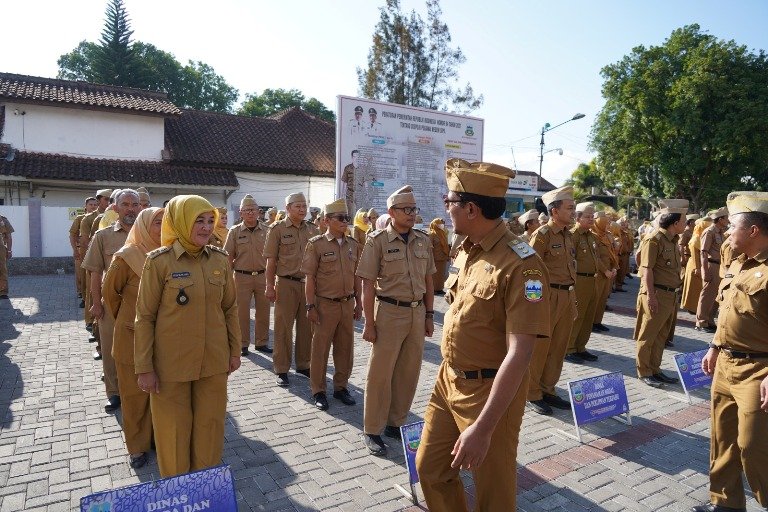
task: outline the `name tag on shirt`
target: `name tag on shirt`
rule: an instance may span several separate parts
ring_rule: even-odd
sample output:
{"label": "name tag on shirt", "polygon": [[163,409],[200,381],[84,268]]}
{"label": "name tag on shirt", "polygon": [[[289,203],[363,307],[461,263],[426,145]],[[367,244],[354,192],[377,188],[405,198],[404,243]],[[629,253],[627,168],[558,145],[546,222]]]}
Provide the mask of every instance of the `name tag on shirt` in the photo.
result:
{"label": "name tag on shirt", "polygon": [[553,250],[554,249],[562,247],[562,244],[554,244],[556,245],[552,245]]}
{"label": "name tag on shirt", "polygon": [[176,272],[172,273],[172,278],[176,279],[179,278],[186,278],[191,276],[190,272]]}
{"label": "name tag on shirt", "polygon": [[400,252],[400,249],[398,248],[394,248],[396,249],[389,249],[388,248],[387,253],[395,253]]}

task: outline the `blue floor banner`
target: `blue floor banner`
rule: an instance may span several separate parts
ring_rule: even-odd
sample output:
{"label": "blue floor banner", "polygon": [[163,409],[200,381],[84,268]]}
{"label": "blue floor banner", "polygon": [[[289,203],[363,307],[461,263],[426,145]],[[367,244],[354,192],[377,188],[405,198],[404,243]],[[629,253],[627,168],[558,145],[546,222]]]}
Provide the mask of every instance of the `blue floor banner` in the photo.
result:
{"label": "blue floor banner", "polygon": [[689,403],[692,403],[690,395],[690,390],[711,386],[712,381],[712,377],[705,374],[702,369],[702,359],[709,349],[705,349],[694,352],[677,354],[674,357],[676,368],[686,396]]}
{"label": "blue floor banner", "polygon": [[404,488],[397,483],[394,487],[406,496],[410,497],[416,505],[418,502],[414,485],[419,482],[419,478],[416,468],[416,456],[425,422],[417,422],[401,426],[400,430],[405,458],[406,466],[409,475],[410,493]]}
{"label": "blue floor banner", "polygon": [[631,419],[629,413],[629,404],[622,372],[614,372],[583,379],[568,382],[568,388],[578,440],[581,441],[580,426],[610,418],[614,418],[631,425]]}
{"label": "blue floor banner", "polygon": [[221,465],[212,468],[168,478],[101,492],[82,497],[80,504],[80,512],[195,512],[207,510],[218,512],[237,512],[235,492],[231,470],[228,465]]}

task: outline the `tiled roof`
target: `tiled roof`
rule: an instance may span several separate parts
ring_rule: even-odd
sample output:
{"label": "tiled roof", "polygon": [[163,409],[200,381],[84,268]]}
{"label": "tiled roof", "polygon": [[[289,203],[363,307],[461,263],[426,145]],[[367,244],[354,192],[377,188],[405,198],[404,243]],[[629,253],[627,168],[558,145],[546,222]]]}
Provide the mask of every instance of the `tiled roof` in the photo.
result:
{"label": "tiled roof", "polygon": [[331,177],[335,175],[335,126],[298,108],[292,108],[267,118],[250,117],[189,110],[183,110],[181,116],[165,120],[166,146],[170,151],[171,161],[187,164],[223,166],[243,171],[266,171],[276,173]]}
{"label": "tiled roof", "polygon": [[166,115],[177,115],[182,111],[169,101],[165,93],[155,92],[140,89],[96,84],[85,82],[36,77],[6,73],[0,73],[0,99],[16,100],[21,102],[50,103],[62,106],[73,105],[104,109],[114,109]]}
{"label": "tiled roof", "polygon": [[12,160],[8,161],[11,146],[0,143],[0,176],[17,176],[29,179],[42,179],[101,182],[119,184],[157,184],[207,186],[237,188],[239,184],[233,171],[223,169],[172,164],[160,162],[96,159],[73,157],[64,155],[17,151],[13,152]]}

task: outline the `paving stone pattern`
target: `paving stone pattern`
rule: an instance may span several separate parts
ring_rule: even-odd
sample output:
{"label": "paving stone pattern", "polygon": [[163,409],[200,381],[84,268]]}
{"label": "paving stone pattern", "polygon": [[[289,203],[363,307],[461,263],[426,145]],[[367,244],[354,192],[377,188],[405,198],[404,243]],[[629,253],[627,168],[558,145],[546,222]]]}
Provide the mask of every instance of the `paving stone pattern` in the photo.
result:
{"label": "paving stone pattern", "polygon": [[[18,276],[10,278],[11,300],[0,302],[0,512],[23,510],[77,510],[80,498],[91,493],[159,478],[153,453],[146,467],[134,471],[128,464],[118,415],[105,414],[100,362],[93,361],[71,275],[55,276]],[[587,348],[600,356],[599,362],[582,365],[565,363],[560,395],[565,396],[565,381],[612,371],[624,372],[634,426],[630,427],[610,420],[583,428],[584,445],[567,435],[574,432],[570,411],[558,411],[550,418],[526,411],[519,448],[519,511],[683,511],[708,499],[709,401],[706,389],[693,392],[693,406],[686,403],[680,386],[654,391],[635,379],[633,330],[637,277],[629,282],[628,293],[614,294],[609,302],[616,309],[603,320],[611,331],[594,335]],[[385,438],[390,448],[388,458],[368,456],[360,440],[364,383],[369,349],[357,325],[355,365],[349,390],[359,403],[350,408],[329,396],[330,410],[321,413],[312,406],[307,378],[290,373],[291,388],[276,388],[269,358],[253,352],[229,381],[226,438],[223,460],[233,468],[240,511],[419,511],[393,485],[408,485],[400,443]],[[440,361],[439,343],[445,302],[436,298],[436,333],[426,344],[420,382],[410,420],[422,419]],[[664,354],[664,370],[674,374],[672,354],[702,349],[712,336],[692,330],[692,316],[680,311],[675,347]],[[462,474],[471,497],[471,474]],[[760,510],[750,495],[747,510]]]}

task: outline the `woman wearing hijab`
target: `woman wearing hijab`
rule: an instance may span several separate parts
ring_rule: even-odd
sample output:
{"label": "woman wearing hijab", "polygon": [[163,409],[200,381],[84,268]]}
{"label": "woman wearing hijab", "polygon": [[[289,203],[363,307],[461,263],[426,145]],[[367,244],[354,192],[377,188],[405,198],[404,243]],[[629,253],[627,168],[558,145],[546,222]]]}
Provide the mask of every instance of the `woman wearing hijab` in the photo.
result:
{"label": "woman wearing hijab", "polygon": [[369,229],[369,226],[366,219],[367,217],[367,212],[360,208],[355,214],[353,226],[351,228],[351,236],[362,246],[364,246],[366,241],[366,234]]}
{"label": "woman wearing hijab", "polygon": [[701,262],[700,258],[701,246],[701,236],[704,230],[712,224],[712,220],[706,217],[696,220],[691,239],[688,245],[691,255],[686,265],[685,277],[684,277],[681,303],[683,308],[693,314],[696,312],[700,293],[703,287],[703,283],[701,277]]}
{"label": "woman wearing hijab", "polygon": [[380,230],[384,229],[388,226],[391,221],[391,216],[387,213],[385,213],[378,217],[375,224],[375,228],[376,230]]}
{"label": "woman wearing hijab", "polygon": [[433,278],[435,294],[444,294],[443,290],[450,250],[448,243],[444,220],[440,218],[436,218],[429,224],[429,235],[432,243],[434,259],[436,268]]}
{"label": "woman wearing hijab", "polygon": [[163,208],[146,208],[139,213],[129,233],[124,246],[114,254],[111,264],[106,273],[102,287],[103,301],[115,319],[112,353],[116,364],[118,383],[122,406],[122,424],[131,467],[138,468],[145,465],[152,438],[152,426],[149,402],[149,396],[138,387],[134,363],[134,324],[139,283],[147,253],[160,247],[160,236]]}
{"label": "woman wearing hijab", "polygon": [[223,207],[216,208],[219,214],[219,219],[210,238],[208,243],[217,247],[223,248],[228,234],[228,229],[227,225],[228,221],[228,216],[227,209]]}
{"label": "woman wearing hijab", "polygon": [[373,208],[368,210],[366,215],[368,224],[368,228],[367,232],[370,233],[376,229],[376,222],[379,217],[378,212]]}
{"label": "woman wearing hijab", "polygon": [[140,281],[135,327],[135,364],[139,387],[150,395],[150,404],[160,472],[164,478],[220,464],[223,445],[227,395],[227,376],[240,367],[241,337],[238,319],[235,287],[226,252],[207,243],[218,220],[218,211],[203,197],[192,195],[175,196],[168,204],[162,221],[161,248],[148,254]]}
{"label": "woman wearing hijab", "polygon": [[612,281],[615,277],[618,266],[618,258],[615,251],[612,237],[608,231],[610,220],[605,213],[601,212],[596,212],[594,225],[592,231],[597,240],[597,255],[600,265],[610,271],[610,278],[599,271],[596,278],[597,294],[597,304],[593,321],[593,331],[598,332],[604,332],[609,330],[602,322],[607,303],[612,287]]}

